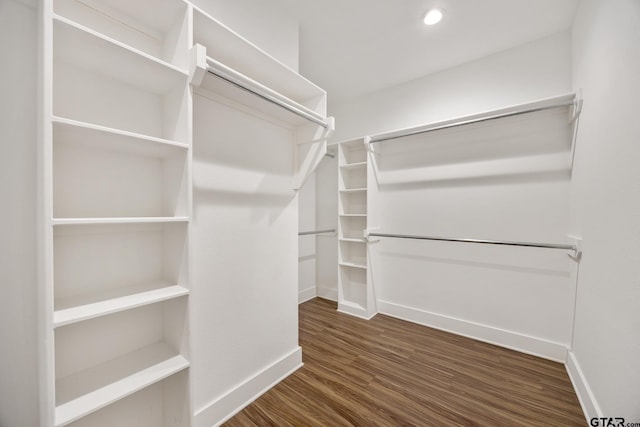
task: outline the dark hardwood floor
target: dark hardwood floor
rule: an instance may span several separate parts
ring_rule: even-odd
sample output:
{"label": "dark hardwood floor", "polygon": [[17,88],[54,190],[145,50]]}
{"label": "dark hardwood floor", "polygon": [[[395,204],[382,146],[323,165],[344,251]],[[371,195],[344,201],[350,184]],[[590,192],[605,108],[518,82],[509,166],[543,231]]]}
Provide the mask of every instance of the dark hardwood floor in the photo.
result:
{"label": "dark hardwood floor", "polygon": [[336,312],[336,304],[322,299],[315,299],[300,305],[300,343],[303,349],[304,366],[258,399],[226,423],[227,427],[240,426],[585,426],[586,422],[563,365],[481,342],[381,315],[369,321],[362,320]]}

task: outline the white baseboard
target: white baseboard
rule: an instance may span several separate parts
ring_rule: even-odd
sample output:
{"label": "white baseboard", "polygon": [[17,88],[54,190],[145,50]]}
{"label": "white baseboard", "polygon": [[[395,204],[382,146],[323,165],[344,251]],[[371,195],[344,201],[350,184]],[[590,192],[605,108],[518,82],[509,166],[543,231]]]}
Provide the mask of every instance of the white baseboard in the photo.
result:
{"label": "white baseboard", "polygon": [[194,418],[194,425],[197,427],[206,427],[217,426],[223,423],[232,417],[264,393],[302,366],[302,349],[298,347],[291,352],[256,374],[233,389],[206,405],[196,410]]}
{"label": "white baseboard", "polygon": [[338,306],[337,311],[341,313],[348,314],[365,320],[369,320],[373,318],[377,313],[377,312],[370,313],[363,307],[359,305],[346,302],[338,302]]}
{"label": "white baseboard", "polygon": [[566,369],[581,406],[586,419],[588,421],[592,418],[599,417],[603,417],[602,412],[598,404],[579,364],[573,352],[569,350],[566,365]]}
{"label": "white baseboard", "polygon": [[299,291],[299,304],[300,304],[316,297],[316,287],[312,287]]}
{"label": "white baseboard", "polygon": [[337,285],[336,285],[332,287],[326,287],[318,286],[316,290],[317,296],[321,298],[337,302],[338,298],[338,294]]}
{"label": "white baseboard", "polygon": [[474,339],[558,362],[565,363],[567,355],[567,346],[563,344],[546,340],[540,338],[501,329],[490,326],[451,317],[384,301],[377,301],[378,312],[386,315]]}

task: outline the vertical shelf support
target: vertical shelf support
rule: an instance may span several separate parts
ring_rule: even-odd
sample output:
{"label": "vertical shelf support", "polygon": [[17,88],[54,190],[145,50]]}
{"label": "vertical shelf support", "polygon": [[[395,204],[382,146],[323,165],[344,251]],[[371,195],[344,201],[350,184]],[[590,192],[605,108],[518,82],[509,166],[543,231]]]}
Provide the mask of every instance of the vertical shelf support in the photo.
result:
{"label": "vertical shelf support", "polygon": [[297,140],[303,142],[298,142],[295,147],[295,166],[293,188],[295,191],[299,190],[314,172],[327,153],[327,141],[335,129],[335,119],[332,117],[327,117],[328,126],[325,128],[319,126],[311,125],[315,135],[308,137],[309,128],[302,128],[297,135]]}

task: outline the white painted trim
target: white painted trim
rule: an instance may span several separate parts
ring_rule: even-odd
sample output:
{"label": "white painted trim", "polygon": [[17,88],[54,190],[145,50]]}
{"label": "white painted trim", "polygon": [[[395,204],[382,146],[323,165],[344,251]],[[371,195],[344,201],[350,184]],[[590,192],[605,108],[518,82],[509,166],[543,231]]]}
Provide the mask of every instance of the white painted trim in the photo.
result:
{"label": "white painted trim", "polygon": [[566,369],[581,406],[582,410],[587,422],[592,418],[597,417],[603,417],[603,414],[587,381],[574,353],[569,350],[566,365]]}
{"label": "white painted trim", "polygon": [[507,348],[565,364],[567,355],[567,344],[558,343],[539,338],[478,323],[451,317],[418,309],[384,301],[378,301],[377,305],[379,313],[426,326]]}
{"label": "white painted trim", "polygon": [[337,311],[341,313],[346,314],[366,320],[372,319],[378,312],[368,313],[367,314],[367,310],[363,307],[359,306],[356,304],[351,304],[345,301],[346,302],[338,302],[338,306]]}
{"label": "white painted trim", "polygon": [[300,304],[305,302],[316,297],[316,288],[315,286],[299,291],[299,297],[298,299]]}
{"label": "white painted trim", "polygon": [[325,287],[319,286],[316,288],[316,292],[318,297],[336,302],[338,301],[338,296],[337,283],[335,286],[331,287]]}
{"label": "white painted trim", "polygon": [[218,426],[228,420],[271,388],[298,369],[303,366],[302,361],[302,347],[297,347],[292,351],[273,363],[223,395],[197,410],[194,416],[194,427],[205,427]]}

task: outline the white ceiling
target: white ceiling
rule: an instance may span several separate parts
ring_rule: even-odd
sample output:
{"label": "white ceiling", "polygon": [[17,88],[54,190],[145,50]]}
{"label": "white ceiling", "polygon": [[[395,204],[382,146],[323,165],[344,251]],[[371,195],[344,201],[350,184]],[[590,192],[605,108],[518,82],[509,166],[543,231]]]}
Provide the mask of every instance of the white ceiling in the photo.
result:
{"label": "white ceiling", "polygon": [[[571,25],[579,0],[291,0],[290,4],[300,18],[300,73],[328,91],[330,104],[339,103],[494,53],[568,29]],[[445,10],[445,15],[441,23],[430,27],[423,25],[422,18],[428,9],[436,6]]]}

